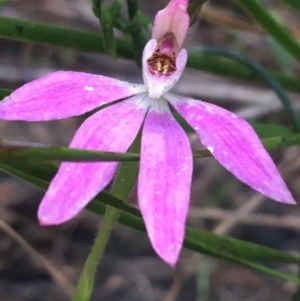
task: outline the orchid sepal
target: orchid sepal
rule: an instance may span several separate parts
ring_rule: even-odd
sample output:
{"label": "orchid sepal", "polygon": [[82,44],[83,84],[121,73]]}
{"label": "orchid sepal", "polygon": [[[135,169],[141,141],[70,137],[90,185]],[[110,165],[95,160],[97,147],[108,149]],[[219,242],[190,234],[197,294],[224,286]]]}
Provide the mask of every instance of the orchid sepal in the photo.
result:
{"label": "orchid sepal", "polygon": [[152,102],[143,127],[141,146],[141,156],[139,173],[138,178],[138,192],[139,206],[146,226],[147,232],[153,247],[159,256],[170,265],[174,266],[178,259],[179,253],[182,247],[185,234],[185,223],[189,205],[190,191],[192,178],[193,160],[191,148],[186,134],[172,115],[165,99],[161,99],[158,101]]}
{"label": "orchid sepal", "polygon": [[296,204],[294,199],[279,173],[273,161],[265,149],[256,133],[248,122],[231,112],[216,105],[184,97],[180,97],[170,93],[164,95],[175,109],[190,125],[195,130],[204,146],[211,152],[215,159],[241,181],[268,197],[276,201],[288,204]]}
{"label": "orchid sepal", "polygon": [[80,72],[64,71],[56,71],[24,85],[2,100],[0,107],[0,119],[7,120],[41,121],[56,120],[81,115],[105,104],[140,93],[144,92],[146,89],[144,85],[134,84],[108,77]]}
{"label": "orchid sepal", "polygon": [[[57,174],[51,182],[49,187],[39,207],[38,214],[40,224],[45,225],[55,225],[60,224],[69,220],[79,213],[97,194],[107,186],[112,179],[119,163],[118,162],[80,163],[66,162],[61,164]],[[87,119],[83,123],[76,133],[69,147],[85,149],[109,151],[114,152],[126,152],[135,138],[143,122],[148,109],[147,102],[143,101],[145,94],[139,94],[105,109],[99,111]],[[122,131],[122,135],[118,134]]]}

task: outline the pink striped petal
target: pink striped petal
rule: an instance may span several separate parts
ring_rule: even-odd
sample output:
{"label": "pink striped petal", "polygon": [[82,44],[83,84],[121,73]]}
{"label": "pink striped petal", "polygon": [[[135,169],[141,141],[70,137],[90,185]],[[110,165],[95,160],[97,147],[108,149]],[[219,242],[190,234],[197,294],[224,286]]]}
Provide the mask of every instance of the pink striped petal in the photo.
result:
{"label": "pink striped petal", "polygon": [[[40,205],[38,212],[38,217],[41,224],[46,225],[60,224],[71,219],[80,211],[102,190],[106,187],[111,180],[118,166],[118,162],[102,162],[100,163],[62,163],[57,174],[52,181]],[[126,152],[138,133],[145,116],[147,108],[142,102],[142,95],[137,95],[125,101],[115,104],[96,113],[86,120],[80,127],[71,143],[70,147],[86,149],[116,152]]]}
{"label": "pink striped petal", "polygon": [[185,231],[185,224],[189,201],[193,162],[191,150],[187,136],[183,130],[172,116],[165,100],[159,99],[152,102],[152,106],[147,115],[143,129],[142,138],[140,167],[138,179],[138,194],[139,204],[149,237],[153,247],[158,254],[165,261],[173,267],[176,262],[183,243]]}
{"label": "pink striped petal", "polygon": [[164,96],[168,99],[175,108],[186,120],[198,134],[204,146],[208,148],[216,159],[228,170],[234,174],[240,180],[266,196],[276,201],[291,204],[295,204],[295,200],[281,177],[274,163],[262,144],[256,133],[252,128],[245,120],[230,112],[216,105],[177,96],[169,94]]}
{"label": "pink striped petal", "polygon": [[10,96],[6,97],[0,103],[0,119],[9,120],[42,121],[64,118],[81,115],[102,105],[120,99],[145,91],[145,87],[141,85],[137,85],[121,81],[113,78],[85,73],[59,71],[50,74],[26,84],[13,92]]}
{"label": "pink striped petal", "polygon": [[187,32],[190,23],[190,19],[187,10],[189,0],[171,0],[165,9],[158,12],[155,17],[152,33],[152,39],[159,40],[163,38],[166,33],[172,33],[175,35],[179,48],[181,48]]}

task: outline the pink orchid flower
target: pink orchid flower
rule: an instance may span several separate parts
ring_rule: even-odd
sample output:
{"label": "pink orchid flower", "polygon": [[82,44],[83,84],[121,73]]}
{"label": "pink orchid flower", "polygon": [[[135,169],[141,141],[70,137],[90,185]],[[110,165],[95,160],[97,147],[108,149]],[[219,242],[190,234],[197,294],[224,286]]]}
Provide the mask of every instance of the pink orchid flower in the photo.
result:
{"label": "pink orchid flower", "polygon": [[[81,115],[104,104],[111,104],[85,120],[75,135],[69,147],[116,152],[126,152],[142,126],[141,156],[138,179],[138,195],[139,205],[152,246],[162,259],[174,267],[182,247],[185,231],[185,223],[188,209],[193,166],[193,157],[187,135],[174,118],[170,110],[169,104],[188,122],[198,135],[204,145],[222,165],[240,180],[271,199],[293,205],[295,202],[272,160],[264,148],[256,133],[247,122],[229,111],[212,104],[171,94],[169,91],[179,79],[185,67],[187,59],[187,51],[182,46],[190,21],[187,12],[188,0],[172,0],[165,9],[157,13],[153,27],[152,38],[145,47],[143,54],[143,73],[144,85],[133,84],[102,76],[76,72],[56,72],[24,85],[2,101],[0,105],[0,118],[6,120],[42,121],[66,118]],[[99,163],[62,163],[39,207],[38,216],[41,225],[50,225],[59,224],[69,220],[82,210],[94,197],[110,183],[118,166],[118,162],[101,162]]]}

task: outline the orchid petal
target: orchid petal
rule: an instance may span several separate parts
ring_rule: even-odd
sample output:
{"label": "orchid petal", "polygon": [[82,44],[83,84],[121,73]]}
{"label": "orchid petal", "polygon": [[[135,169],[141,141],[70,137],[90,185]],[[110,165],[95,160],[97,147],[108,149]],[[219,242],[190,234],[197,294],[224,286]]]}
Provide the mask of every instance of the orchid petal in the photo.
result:
{"label": "orchid petal", "polygon": [[174,33],[179,48],[181,48],[187,32],[190,23],[190,19],[187,10],[188,4],[188,0],[172,0],[167,6],[166,8],[160,11],[156,14],[152,31],[152,39],[160,40],[167,33]]}
{"label": "orchid petal", "polygon": [[157,40],[151,39],[146,45],[144,49],[142,61],[143,67],[143,76],[144,82],[148,90],[148,95],[152,98],[159,98],[165,93],[169,91],[177,82],[181,76],[183,72],[186,65],[188,55],[186,50],[184,49],[181,50],[176,59],[176,70],[170,75],[160,75],[152,74],[149,69],[147,60],[151,57],[156,48],[157,44]]}
{"label": "orchid petal", "polygon": [[0,119],[9,120],[42,121],[64,118],[81,115],[102,105],[120,99],[145,91],[145,87],[141,85],[137,85],[121,81],[116,79],[103,76],[77,72],[71,72],[59,71],[50,74],[26,84],[13,92],[10,96],[6,97],[0,103]]}
{"label": "orchid petal", "polygon": [[138,193],[139,205],[152,246],[162,259],[172,266],[176,263],[184,239],[186,215],[188,210],[192,172],[193,162],[191,148],[186,134],[176,121],[170,112],[165,99],[161,99],[157,102],[153,103],[148,113],[143,127],[141,153],[140,167],[138,179]]}
{"label": "orchid petal", "polygon": [[183,116],[199,136],[203,144],[224,167],[232,173],[240,180],[266,196],[276,201],[289,204],[295,204],[295,200],[281,177],[274,163],[262,144],[259,138],[251,126],[245,120],[230,112],[216,105],[177,96],[168,93],[165,96],[179,113]]}
{"label": "orchid petal", "polygon": [[[38,212],[38,216],[39,220],[42,225],[48,225],[59,224],[71,219],[81,210],[102,190],[109,184],[118,166],[118,162],[102,162],[100,163],[62,163],[57,174],[52,181],[40,205]],[[147,109],[143,101],[143,95],[137,95],[125,101],[115,104],[96,113],[87,119],[81,126],[77,132],[70,146],[76,148],[98,150],[116,152],[126,152],[129,147],[136,136],[144,119]]]}

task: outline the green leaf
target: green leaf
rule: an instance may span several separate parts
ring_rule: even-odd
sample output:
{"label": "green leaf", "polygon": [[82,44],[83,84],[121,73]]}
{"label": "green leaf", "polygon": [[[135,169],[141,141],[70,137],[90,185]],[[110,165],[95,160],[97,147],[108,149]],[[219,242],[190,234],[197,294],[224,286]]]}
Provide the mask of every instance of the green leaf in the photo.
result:
{"label": "green leaf", "polygon": [[7,0],[0,0],[0,10],[1,10]]}
{"label": "green leaf", "polygon": [[[40,43],[54,46],[70,48],[83,52],[104,53],[103,42],[103,37],[99,34],[41,23],[32,22],[0,16],[0,37],[9,39],[36,43]],[[217,58],[213,55],[194,53],[190,53],[187,66],[191,68],[205,71],[211,73],[224,76],[238,80],[248,81],[261,84],[262,80],[253,72],[246,67],[236,63],[230,62],[227,60]],[[292,77],[276,72],[269,72],[284,88],[298,92],[300,91],[299,79],[296,77]],[[131,59],[135,59],[133,48],[128,40],[116,37],[116,47],[117,55],[123,58]]]}
{"label": "green leaf", "polygon": [[294,145],[296,145],[300,144],[300,134],[293,134],[295,135],[278,136],[265,139],[262,140],[264,146],[268,149],[276,149]]}
{"label": "green leaf", "polygon": [[256,132],[261,139],[279,136],[286,136],[292,134],[293,134],[293,129],[284,126],[272,124],[265,124],[254,121],[249,121],[249,122]]}
{"label": "green leaf", "polygon": [[291,34],[276,21],[269,12],[267,8],[262,5],[258,0],[235,0],[247,13],[267,31],[271,36],[297,60],[300,62],[300,46],[298,42],[291,36]]}
{"label": "green leaf", "polygon": [[277,251],[277,250],[252,243],[247,242],[237,239],[225,236],[218,235],[213,233],[193,229],[188,227],[186,234],[185,246],[193,250],[198,250],[198,252],[202,248],[230,256],[237,257],[252,261],[273,262],[278,262],[278,258],[281,262],[288,263],[295,263],[300,262],[300,258],[291,258],[291,255]]}
{"label": "green leaf", "polygon": [[282,3],[290,7],[300,14],[300,1],[298,0],[280,0]]}
{"label": "green leaf", "polygon": [[9,95],[12,91],[7,89],[0,89],[0,99],[1,101],[4,97]]}
{"label": "green leaf", "polygon": [[267,40],[271,49],[273,52],[277,60],[279,65],[280,65],[280,69],[283,73],[288,74],[293,74],[294,60],[290,54],[276,41],[271,37],[267,37]]}
{"label": "green leaf", "polygon": [[277,271],[273,269],[268,268],[264,266],[239,257],[237,257],[233,255],[229,255],[225,253],[219,252],[215,252],[217,251],[207,248],[208,249],[203,248],[200,252],[203,254],[211,256],[229,262],[239,265],[252,270],[262,272],[269,275],[277,277],[282,279],[287,280],[300,284],[300,278],[295,277],[291,275],[285,274]]}
{"label": "green leaf", "polygon": [[[48,188],[50,179],[48,181],[43,179],[44,178],[48,178],[44,175],[52,174],[50,170],[52,169],[48,166],[44,167],[40,171],[36,165],[36,170],[34,170],[38,172],[28,173],[23,170],[29,165],[27,164],[14,164],[8,165],[10,164],[4,164],[0,163],[0,169],[11,175],[20,179],[39,188],[43,190],[45,190]],[[47,172],[50,171],[49,173]]]}
{"label": "green leaf", "polygon": [[47,160],[71,162],[94,162],[101,161],[105,162],[120,161],[139,161],[139,154],[119,153],[93,151],[87,150],[77,149],[73,149],[65,147],[53,147],[49,146],[43,147],[30,147],[26,146],[26,143],[20,142],[21,143],[15,142],[11,143],[0,140],[0,160],[36,160],[40,161]]}
{"label": "green leaf", "polygon": [[[282,71],[286,74],[292,74],[293,72],[294,59],[292,57],[280,44],[271,37],[267,37],[267,40],[269,44],[271,49],[276,57]],[[283,26],[285,25],[285,21],[278,11],[274,10],[271,10],[271,13],[274,18]]]}
{"label": "green leaf", "polygon": [[[20,142],[21,143],[15,142],[12,144],[6,141],[0,140],[0,161],[26,161],[30,160],[35,161],[51,161],[78,162],[98,162],[102,161],[107,162],[128,162],[139,161],[140,156],[139,153],[114,153],[77,149],[62,147],[34,147],[26,146],[26,143]],[[267,149],[276,149],[300,144],[300,134],[291,134],[280,136],[270,137],[272,135],[268,133],[269,137],[262,140],[262,142]],[[210,157],[211,153],[207,150],[193,152],[194,158]],[[274,127],[278,131],[286,131],[280,127]],[[263,130],[266,131],[266,126]]]}

